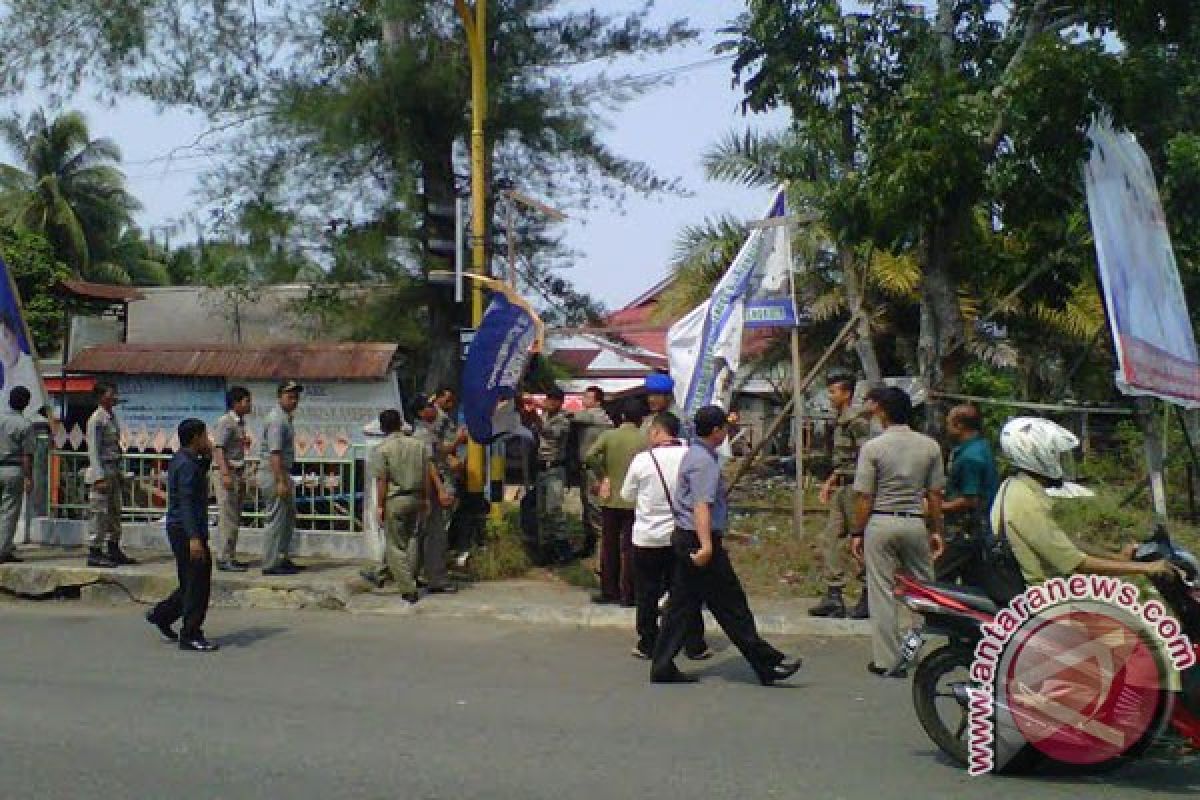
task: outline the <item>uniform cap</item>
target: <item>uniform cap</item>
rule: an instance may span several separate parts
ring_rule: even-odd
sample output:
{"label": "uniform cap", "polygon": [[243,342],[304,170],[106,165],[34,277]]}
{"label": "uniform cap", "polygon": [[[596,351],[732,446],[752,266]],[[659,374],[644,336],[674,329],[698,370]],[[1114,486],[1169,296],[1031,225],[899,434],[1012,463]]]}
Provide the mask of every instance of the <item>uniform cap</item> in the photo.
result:
{"label": "uniform cap", "polygon": [[282,395],[282,394],[291,392],[300,393],[304,392],[304,388],[301,384],[294,380],[288,380],[281,383],[278,388],[278,394]]}
{"label": "uniform cap", "polygon": [[644,386],[647,392],[659,394],[669,394],[673,392],[674,388],[674,380],[668,375],[656,372],[646,376]]}

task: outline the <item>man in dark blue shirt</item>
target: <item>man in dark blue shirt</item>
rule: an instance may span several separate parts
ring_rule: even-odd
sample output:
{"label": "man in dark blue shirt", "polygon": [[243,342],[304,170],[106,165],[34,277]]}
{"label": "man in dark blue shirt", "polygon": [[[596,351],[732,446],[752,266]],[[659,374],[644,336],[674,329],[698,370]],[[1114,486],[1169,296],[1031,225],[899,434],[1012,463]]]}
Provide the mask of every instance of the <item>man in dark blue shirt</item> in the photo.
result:
{"label": "man in dark blue shirt", "polygon": [[[145,616],[167,641],[178,641],[180,650],[210,653],[218,648],[204,637],[203,626],[209,601],[212,563],[209,547],[208,506],[210,461],[212,446],[204,423],[197,419],[187,419],[178,426],[179,447],[168,467],[168,508],[166,520],[167,534],[176,563],[179,587]],[[184,622],[178,636],[171,626],[181,617]]]}
{"label": "man in dark blue shirt", "polygon": [[690,683],[696,680],[681,672],[673,662],[702,607],[707,606],[725,633],[752,666],[761,683],[769,685],[792,676],[801,667],[799,658],[789,663],[783,654],[760,637],[745,594],[722,542],[728,523],[727,487],[721,474],[717,451],[727,436],[727,416],[719,406],[707,406],[697,410],[694,421],[696,437],[682,461],[675,489],[672,493],[676,529],[672,537],[672,547],[675,552],[675,569],[662,628],[654,647],[651,681],[657,683]]}
{"label": "man in dark blue shirt", "polygon": [[943,509],[946,534],[945,549],[935,563],[936,580],[947,582],[961,581],[967,585],[981,585],[978,570],[981,566],[982,546],[990,534],[988,521],[991,506],[999,486],[999,476],[992,450],[982,430],[982,416],[978,408],[972,405],[961,405],[951,409],[947,417],[947,434],[957,443],[950,456]]}

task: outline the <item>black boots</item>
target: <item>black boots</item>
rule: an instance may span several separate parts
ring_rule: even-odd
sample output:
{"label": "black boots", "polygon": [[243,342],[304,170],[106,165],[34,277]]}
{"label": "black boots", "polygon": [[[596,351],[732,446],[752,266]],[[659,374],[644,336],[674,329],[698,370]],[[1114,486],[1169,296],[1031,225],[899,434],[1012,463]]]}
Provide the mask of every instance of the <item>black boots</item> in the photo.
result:
{"label": "black boots", "polygon": [[842,589],[830,587],[819,604],[808,611],[809,615],[814,617],[841,618],[846,617],[846,611]]}
{"label": "black boots", "polygon": [[864,586],[858,602],[854,608],[847,614],[848,618],[855,620],[865,620],[869,618],[869,609],[868,592]]}
{"label": "black boots", "polygon": [[109,543],[107,551],[107,558],[118,566],[125,565],[131,565],[139,563],[135,559],[131,558],[124,553],[118,544],[114,543]]}
{"label": "black boots", "polygon": [[110,558],[98,547],[89,547],[86,563],[88,567],[97,568],[114,568],[118,566],[118,563]]}

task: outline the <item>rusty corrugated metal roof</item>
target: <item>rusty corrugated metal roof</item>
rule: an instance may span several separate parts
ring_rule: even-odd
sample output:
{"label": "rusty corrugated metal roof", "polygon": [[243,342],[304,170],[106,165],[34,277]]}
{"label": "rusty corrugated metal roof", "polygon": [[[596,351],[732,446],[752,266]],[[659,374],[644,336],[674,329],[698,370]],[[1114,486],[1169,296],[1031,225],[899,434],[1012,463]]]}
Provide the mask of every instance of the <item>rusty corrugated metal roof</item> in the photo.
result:
{"label": "rusty corrugated metal roof", "polygon": [[379,343],[314,343],[253,346],[168,343],[164,344],[113,344],[90,347],[77,354],[66,367],[71,371],[98,374],[131,375],[153,375],[179,377],[221,377],[266,380],[371,380],[386,377],[398,349],[397,344]]}
{"label": "rusty corrugated metal roof", "polygon": [[93,302],[124,303],[144,299],[143,293],[130,286],[93,283],[80,280],[61,280],[56,283],[52,289],[53,293],[61,297],[66,297]]}

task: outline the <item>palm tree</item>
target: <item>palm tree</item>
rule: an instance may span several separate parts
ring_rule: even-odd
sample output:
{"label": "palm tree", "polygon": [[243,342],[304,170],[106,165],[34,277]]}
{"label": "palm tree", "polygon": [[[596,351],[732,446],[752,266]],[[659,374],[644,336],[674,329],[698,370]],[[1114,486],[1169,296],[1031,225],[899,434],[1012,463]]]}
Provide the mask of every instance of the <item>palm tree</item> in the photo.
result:
{"label": "palm tree", "polygon": [[16,165],[0,164],[0,212],[9,224],[44,234],[52,243],[59,258],[84,277],[129,283],[130,275],[117,270],[95,268],[97,253],[115,245],[132,224],[132,214],[141,206],[125,188],[125,175],[114,165],[121,159],[117,144],[107,139],[92,139],[84,115],[71,111],[50,119],[39,109],[25,123],[16,115],[0,121],[0,135],[15,155]]}

